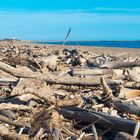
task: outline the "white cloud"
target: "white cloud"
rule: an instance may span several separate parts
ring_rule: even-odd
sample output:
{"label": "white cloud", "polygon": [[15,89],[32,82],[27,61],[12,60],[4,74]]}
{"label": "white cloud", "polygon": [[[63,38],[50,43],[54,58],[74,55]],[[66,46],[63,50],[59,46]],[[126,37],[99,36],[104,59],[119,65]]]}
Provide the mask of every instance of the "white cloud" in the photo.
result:
{"label": "white cloud", "polygon": [[60,10],[35,10],[19,9],[9,9],[11,10],[5,9],[0,9],[0,15],[6,15],[10,14],[8,15],[12,14],[10,15],[19,14],[34,14],[32,13],[36,14],[41,13],[39,14],[48,13],[61,13],[59,14],[68,13],[89,13],[104,14],[125,14],[123,13],[128,14],[139,15],[140,13],[140,8],[117,8],[101,7],[95,7],[97,8],[87,9],[78,9],[70,10],[66,9]]}

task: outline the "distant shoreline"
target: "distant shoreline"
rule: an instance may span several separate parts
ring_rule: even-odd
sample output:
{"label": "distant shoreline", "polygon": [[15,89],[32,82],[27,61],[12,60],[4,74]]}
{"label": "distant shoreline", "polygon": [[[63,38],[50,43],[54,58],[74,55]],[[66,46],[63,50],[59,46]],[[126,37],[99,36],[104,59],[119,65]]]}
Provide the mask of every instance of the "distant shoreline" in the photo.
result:
{"label": "distant shoreline", "polygon": [[[68,41],[64,44],[67,45],[68,45],[72,46],[70,45],[79,46],[85,46],[94,47],[92,46],[105,47],[120,48],[140,48],[140,41]],[[32,43],[43,44],[50,44],[59,45],[63,45],[63,41],[47,41],[47,42],[40,41],[38,42],[34,42]]]}
{"label": "distant shoreline", "polygon": [[[140,42],[140,40],[68,40],[70,41],[66,41],[69,42]],[[38,41],[32,41],[35,42],[63,42],[63,39],[62,41],[60,40],[40,40]]]}
{"label": "distant shoreline", "polygon": [[[91,47],[84,45],[86,46],[80,46],[76,45],[78,46],[73,45],[73,46],[68,45],[62,46],[63,45],[49,44],[45,44],[41,43],[43,44],[36,43],[33,41],[21,40],[23,41],[15,41],[13,45],[15,46],[19,46],[23,47],[24,46],[28,46],[38,49],[38,48],[42,48],[42,49],[50,51],[53,50],[51,51],[59,50],[63,48],[74,49],[81,49],[86,51],[90,51],[99,55],[105,54],[106,55],[122,56],[124,58],[132,57],[135,58],[140,58],[140,48],[123,48],[107,47],[102,47],[95,45],[97,46],[89,46]],[[9,43],[6,41],[2,41],[4,42],[0,42],[0,46],[4,46],[8,45],[9,47]]]}

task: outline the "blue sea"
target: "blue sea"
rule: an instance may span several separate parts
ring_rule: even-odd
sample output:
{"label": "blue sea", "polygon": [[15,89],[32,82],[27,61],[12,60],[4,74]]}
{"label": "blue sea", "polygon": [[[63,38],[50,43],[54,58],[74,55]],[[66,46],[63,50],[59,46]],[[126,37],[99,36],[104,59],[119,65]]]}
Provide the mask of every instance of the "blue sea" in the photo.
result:
{"label": "blue sea", "polygon": [[[102,47],[106,47],[121,48],[140,48],[140,41],[68,41],[64,44],[66,45],[70,45],[77,46],[75,45],[84,46],[90,46],[94,47],[95,46]],[[60,41],[56,42],[58,41],[49,41],[47,42],[38,42],[36,43],[43,44],[57,44],[61,45],[64,43]]]}

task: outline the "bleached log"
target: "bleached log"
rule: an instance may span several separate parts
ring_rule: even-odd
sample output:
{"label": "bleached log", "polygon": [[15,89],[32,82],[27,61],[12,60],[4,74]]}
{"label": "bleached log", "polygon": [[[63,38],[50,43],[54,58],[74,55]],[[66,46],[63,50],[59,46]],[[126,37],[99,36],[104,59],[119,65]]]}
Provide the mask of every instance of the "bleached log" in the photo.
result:
{"label": "bleached log", "polygon": [[120,91],[120,93],[118,97],[121,98],[128,98],[128,99],[140,96],[140,90],[137,90],[128,88],[122,87]]}
{"label": "bleached log", "polygon": [[140,66],[140,61],[135,62],[137,61],[133,62],[124,62],[114,61],[110,61],[112,62],[107,62],[103,64],[102,64],[98,67],[103,68],[111,68],[109,69],[113,68],[111,69],[116,69],[124,67],[133,67]]}
{"label": "bleached log", "polygon": [[49,55],[51,56],[44,57],[40,57],[35,59],[42,67],[42,68],[46,67],[50,70],[55,70],[57,65],[58,57],[59,56],[53,55]]}
{"label": "bleached log", "polygon": [[73,76],[78,75],[102,75],[111,74],[114,72],[112,70],[106,69],[99,69],[95,68],[97,69],[82,68],[75,68],[72,70],[72,74]]}
{"label": "bleached log", "polygon": [[127,70],[128,74],[127,77],[129,77],[129,80],[136,82],[140,82],[140,74],[130,70]]}
{"label": "bleached log", "polygon": [[123,70],[121,69],[113,69],[113,74],[112,79],[122,79],[124,77],[123,72]]}
{"label": "bleached log", "polygon": [[78,97],[75,97],[72,99],[58,100],[56,101],[56,105],[60,107],[65,106],[73,106],[81,104],[83,101],[81,97],[80,96],[76,96]]}
{"label": "bleached log", "polygon": [[124,87],[129,88],[136,89],[140,89],[140,81],[139,83],[135,82],[127,82],[123,84]]}
{"label": "bleached log", "polygon": [[132,70],[133,71],[140,74],[140,67],[136,67],[132,68]]}
{"label": "bleached log", "polygon": [[39,98],[34,95],[30,93],[28,93],[26,94],[20,95],[16,97],[18,99],[22,101],[27,102],[32,99],[38,100]]}
{"label": "bleached log", "polygon": [[9,103],[1,103],[0,106],[0,110],[4,109],[5,110],[32,110],[33,108],[25,106],[26,105],[20,105]]}
{"label": "bleached log", "polygon": [[[44,73],[46,74],[34,72],[29,72],[23,71],[20,69],[15,68],[2,62],[0,62],[0,69],[16,77],[23,78],[32,78],[45,80],[47,83],[54,84],[58,84],[71,85],[86,86],[86,85],[91,86],[100,85],[100,79],[90,78],[85,78],[69,77],[65,76],[61,77],[59,76],[55,76],[49,73]],[[108,79],[106,79],[107,84],[117,84],[115,80],[115,82]]]}
{"label": "bleached log", "polygon": [[113,96],[112,91],[107,84],[104,78],[102,76],[100,80],[101,82],[101,84],[103,88],[103,91],[104,95],[102,99],[101,99],[103,102],[110,103],[111,100],[112,102]]}
{"label": "bleached log", "polygon": [[99,79],[99,77],[103,76],[107,78],[109,78],[113,76],[113,71],[110,69],[102,69],[94,68],[96,69],[84,68],[74,68],[72,71],[72,76],[83,76],[89,78],[87,77],[93,78],[91,77]]}

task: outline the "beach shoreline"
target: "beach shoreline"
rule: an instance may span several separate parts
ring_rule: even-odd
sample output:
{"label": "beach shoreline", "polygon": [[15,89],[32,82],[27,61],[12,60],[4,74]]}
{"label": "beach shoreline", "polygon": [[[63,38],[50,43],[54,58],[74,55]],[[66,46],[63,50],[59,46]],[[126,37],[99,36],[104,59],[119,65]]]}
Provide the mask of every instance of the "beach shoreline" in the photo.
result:
{"label": "beach shoreline", "polygon": [[[108,47],[92,46],[87,46],[71,45],[63,45],[65,46],[54,44],[40,44],[33,41],[23,40],[21,41],[15,41],[13,42],[13,46],[21,46],[21,47],[26,45],[31,47],[32,48],[39,46],[37,47],[41,48],[45,48],[49,50],[49,51],[52,50],[57,50],[66,48],[69,49],[81,49],[86,51],[90,51],[98,55],[103,55],[101,54],[108,55],[112,55],[126,58],[130,57],[135,58],[140,58],[140,49],[138,48],[124,48]],[[9,42],[7,41],[0,41],[0,46],[3,46],[9,44]]]}
{"label": "beach shoreline", "polygon": [[116,55],[118,56],[131,57],[136,58],[136,57],[140,58],[140,49],[138,48],[124,48],[108,47],[92,46],[87,46],[71,45],[63,45],[65,46],[54,44],[42,44],[26,41],[20,41],[15,44],[20,45],[28,45],[34,47],[34,46],[38,46],[42,48],[46,47],[47,48],[51,49],[51,50],[55,49],[54,50],[62,48],[75,49],[84,49],[86,51],[91,51],[97,54],[113,55],[116,56]]}

